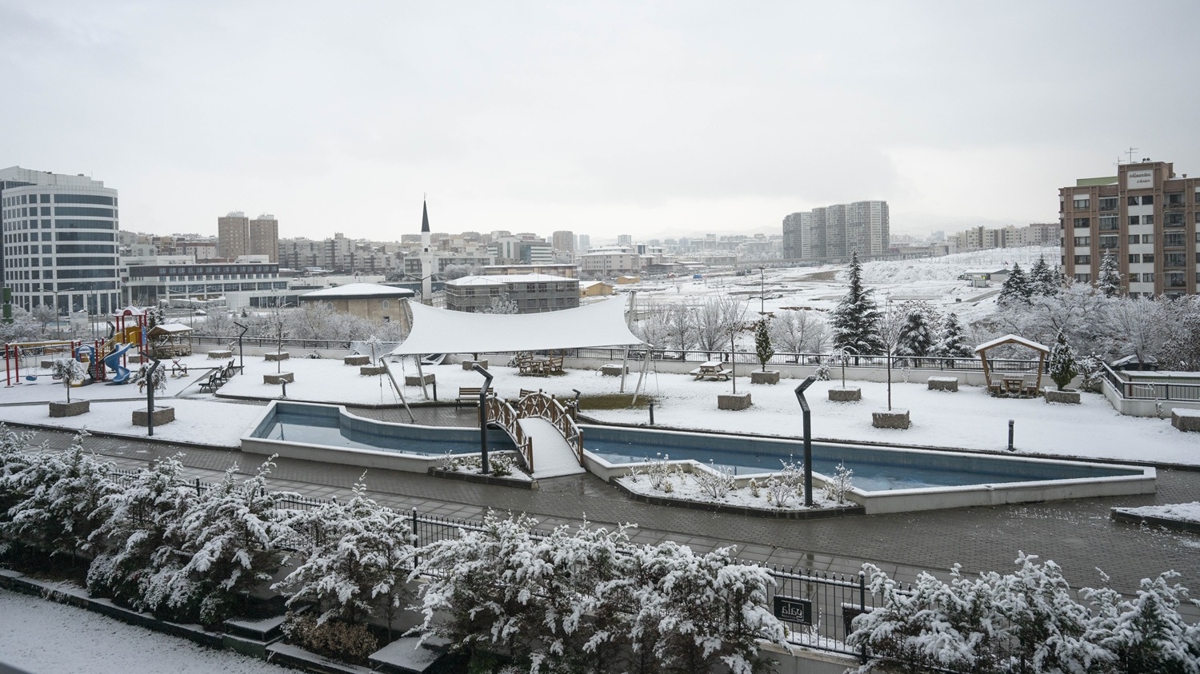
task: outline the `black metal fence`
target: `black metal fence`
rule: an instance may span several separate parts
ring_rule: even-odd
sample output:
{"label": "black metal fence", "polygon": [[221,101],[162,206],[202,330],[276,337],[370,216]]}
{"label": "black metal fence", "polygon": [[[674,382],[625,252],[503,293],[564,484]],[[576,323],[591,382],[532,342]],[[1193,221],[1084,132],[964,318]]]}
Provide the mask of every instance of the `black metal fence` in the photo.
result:
{"label": "black metal fence", "polygon": [[1167,381],[1136,381],[1124,378],[1105,363],[1103,367],[1103,376],[1119,395],[1124,399],[1159,401],[1200,402],[1200,384],[1184,383],[1174,383]]}

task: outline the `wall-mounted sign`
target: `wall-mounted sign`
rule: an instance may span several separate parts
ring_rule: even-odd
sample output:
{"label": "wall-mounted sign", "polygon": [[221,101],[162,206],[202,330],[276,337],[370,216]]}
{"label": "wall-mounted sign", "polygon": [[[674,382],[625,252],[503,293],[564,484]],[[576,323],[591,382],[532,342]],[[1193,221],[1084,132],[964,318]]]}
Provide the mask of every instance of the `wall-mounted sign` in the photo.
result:
{"label": "wall-mounted sign", "polygon": [[1154,188],[1154,174],[1153,170],[1145,170],[1143,171],[1130,171],[1126,173],[1127,181],[1127,190]]}
{"label": "wall-mounted sign", "polygon": [[812,625],[812,600],[780,596],[776,595],[774,599],[774,614],[779,620],[806,625]]}

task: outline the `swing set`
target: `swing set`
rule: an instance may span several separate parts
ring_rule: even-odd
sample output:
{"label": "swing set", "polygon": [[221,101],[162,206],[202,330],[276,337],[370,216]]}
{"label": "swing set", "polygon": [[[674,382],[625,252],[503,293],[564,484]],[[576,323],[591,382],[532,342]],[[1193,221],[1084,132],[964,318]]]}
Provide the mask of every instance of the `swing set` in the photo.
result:
{"label": "swing set", "polygon": [[4,348],[6,371],[6,387],[10,387],[15,383],[20,383],[22,366],[26,367],[25,381],[36,382],[39,376],[43,376],[40,371],[45,364],[44,360],[64,357],[74,358],[82,342],[77,340],[73,341],[63,340],[23,342],[5,344]]}

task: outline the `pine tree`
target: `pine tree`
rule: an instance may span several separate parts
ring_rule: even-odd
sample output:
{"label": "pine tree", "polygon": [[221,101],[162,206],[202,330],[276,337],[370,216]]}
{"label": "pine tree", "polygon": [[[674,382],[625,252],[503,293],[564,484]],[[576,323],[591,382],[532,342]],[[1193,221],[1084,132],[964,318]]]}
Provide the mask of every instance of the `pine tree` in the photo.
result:
{"label": "pine tree", "polygon": [[857,355],[871,355],[883,353],[885,349],[880,336],[881,315],[873,296],[873,290],[863,287],[861,269],[857,254],[854,252],[849,270],[849,289],[832,314],[831,322],[834,333],[833,345],[835,349],[847,348]]}
{"label": "pine tree", "polygon": [[1073,352],[1067,341],[1065,333],[1060,332],[1055,343],[1052,347],[1048,357],[1047,369],[1050,376],[1060,390],[1064,389],[1078,373]]}
{"label": "pine tree", "polygon": [[[951,358],[970,358],[974,353],[967,341],[967,337],[963,332],[962,324],[958,319],[958,314],[952,313],[946,315],[946,319],[942,324],[942,332],[935,351],[940,356],[947,356]],[[954,367],[954,361],[950,361],[950,367]]]}
{"label": "pine tree", "polygon": [[1107,297],[1115,297],[1121,293],[1121,277],[1118,268],[1116,259],[1111,250],[1106,251],[1102,259],[1099,278],[1097,284],[1098,289]]}
{"label": "pine tree", "polygon": [[1031,269],[1029,279],[1033,294],[1051,296],[1057,295],[1062,285],[1062,279],[1056,270],[1052,270],[1046,262],[1044,256],[1041,256]]}
{"label": "pine tree", "polygon": [[934,332],[929,317],[931,307],[922,303],[917,303],[904,307],[907,311],[905,321],[899,330],[897,349],[898,355],[913,356],[927,356],[933,354],[936,344]]}
{"label": "pine tree", "polygon": [[772,340],[770,332],[770,322],[768,317],[764,316],[755,324],[755,340],[756,356],[760,363],[762,371],[766,372],[766,366],[768,362],[773,356],[775,352],[772,345]]}
{"label": "pine tree", "polygon": [[1013,267],[1004,283],[998,299],[998,304],[1005,305],[1016,303],[1028,303],[1033,294],[1033,288],[1029,279],[1021,268],[1018,263],[1014,263]]}

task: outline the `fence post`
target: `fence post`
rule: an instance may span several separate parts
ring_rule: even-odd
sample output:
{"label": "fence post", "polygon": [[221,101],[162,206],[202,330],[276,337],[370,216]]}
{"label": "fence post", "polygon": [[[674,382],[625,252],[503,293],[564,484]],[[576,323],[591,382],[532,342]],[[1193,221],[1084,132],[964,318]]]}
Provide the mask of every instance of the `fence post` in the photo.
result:
{"label": "fence post", "polygon": [[413,507],[411,512],[412,532],[412,544],[414,549],[413,562],[414,570],[419,560],[419,555],[415,552],[420,546],[420,540],[417,527],[418,525],[418,512],[416,507]]}
{"label": "fence post", "polygon": [[197,495],[198,496],[202,495],[201,494],[201,486],[200,479],[197,477],[195,480],[195,487]]}
{"label": "fence post", "polygon": [[[858,574],[859,584],[859,600],[860,604],[859,608],[860,612],[859,615],[865,614],[866,610],[865,603],[865,573],[860,570]],[[866,640],[862,643],[860,660],[864,664],[869,660]]]}

